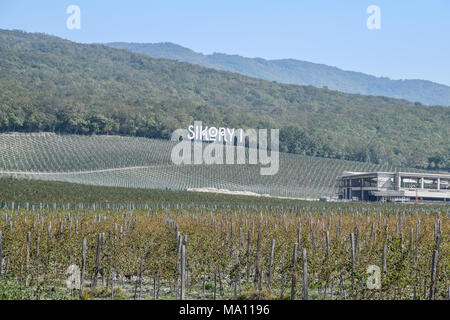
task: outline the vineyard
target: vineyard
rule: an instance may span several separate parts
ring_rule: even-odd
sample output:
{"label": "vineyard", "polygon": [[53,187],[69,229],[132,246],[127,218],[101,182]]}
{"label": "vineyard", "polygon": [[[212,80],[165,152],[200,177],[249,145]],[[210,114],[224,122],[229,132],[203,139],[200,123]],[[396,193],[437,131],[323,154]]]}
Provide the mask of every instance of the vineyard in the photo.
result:
{"label": "vineyard", "polygon": [[448,205],[442,204],[429,205],[409,204],[328,203],[287,199],[190,192],[185,189],[210,187],[283,196],[303,197],[307,191],[310,197],[335,194],[334,179],[344,171],[395,170],[371,164],[287,154],[280,154],[280,170],[276,176],[261,176],[257,165],[174,165],[169,161],[173,142],[130,137],[39,134],[1,134],[0,140],[0,299],[256,299],[448,299],[450,294]]}
{"label": "vineyard", "polygon": [[[0,287],[4,291],[14,285],[30,299],[189,299],[449,299],[450,278],[448,206],[417,206],[329,204],[325,206],[307,206],[302,207],[261,209],[221,209],[151,206],[146,210],[101,209],[77,210],[46,209],[42,210],[5,209],[0,212]],[[367,270],[380,273],[379,287],[370,286],[371,275]]]}
{"label": "vineyard", "polygon": [[387,171],[399,169],[374,164],[280,153],[279,172],[273,176],[260,176],[260,165],[173,165],[170,159],[171,150],[175,143],[168,141],[128,137],[104,136],[59,135],[48,133],[41,134],[0,134],[0,175],[21,178],[79,183],[92,185],[136,188],[185,190],[191,188],[207,188],[226,189],[236,191],[246,191],[277,196],[300,197],[308,196],[317,198],[326,195],[336,195],[335,178],[344,171]]}

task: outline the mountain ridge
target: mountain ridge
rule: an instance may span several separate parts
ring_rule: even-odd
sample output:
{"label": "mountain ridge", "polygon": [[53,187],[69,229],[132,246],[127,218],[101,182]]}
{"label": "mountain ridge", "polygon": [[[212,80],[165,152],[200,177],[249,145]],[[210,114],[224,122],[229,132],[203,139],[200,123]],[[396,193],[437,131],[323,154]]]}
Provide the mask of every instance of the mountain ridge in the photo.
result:
{"label": "mountain ridge", "polygon": [[171,59],[226,71],[236,72],[269,81],[299,85],[311,85],[319,88],[326,87],[330,89],[348,93],[391,97],[416,102],[427,105],[437,105],[450,106],[450,86],[427,80],[415,79],[400,79],[396,80],[385,77],[379,77],[356,71],[346,70],[333,66],[289,58],[285,59],[276,59],[270,60],[257,57],[253,58],[244,57],[236,54],[228,54],[215,52],[211,54],[205,54],[196,52],[191,49],[170,42],[152,43],[140,43],[112,42],[105,45],[119,49],[126,49],[138,53],[148,54],[150,57]]}

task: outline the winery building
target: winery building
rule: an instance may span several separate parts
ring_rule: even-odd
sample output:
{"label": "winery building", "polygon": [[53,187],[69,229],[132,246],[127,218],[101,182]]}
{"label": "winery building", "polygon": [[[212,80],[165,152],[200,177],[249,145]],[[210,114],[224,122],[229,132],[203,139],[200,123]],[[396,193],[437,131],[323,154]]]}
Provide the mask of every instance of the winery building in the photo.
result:
{"label": "winery building", "polygon": [[450,174],[413,173],[401,172],[343,172],[343,174],[337,178],[338,191],[340,199],[364,201],[450,201]]}

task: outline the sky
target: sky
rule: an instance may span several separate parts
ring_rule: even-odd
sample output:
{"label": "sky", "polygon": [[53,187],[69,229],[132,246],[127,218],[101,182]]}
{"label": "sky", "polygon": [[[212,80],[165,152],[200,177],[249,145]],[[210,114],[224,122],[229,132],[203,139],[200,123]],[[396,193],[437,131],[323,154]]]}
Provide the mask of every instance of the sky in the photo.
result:
{"label": "sky", "polygon": [[[147,43],[172,42],[205,54],[216,52],[269,59],[291,58],[334,66],[344,69],[397,79],[423,79],[450,85],[450,0],[343,0],[279,1],[229,0],[166,0],[162,1],[146,0],[113,1],[97,0],[0,0],[0,29],[18,29],[30,32],[43,32],[81,43],[99,43],[119,41]],[[70,5],[77,5],[80,9],[81,30],[68,30],[66,23],[70,15],[65,12]],[[380,29],[369,30],[366,23],[370,15],[366,11],[371,4],[380,7]]]}

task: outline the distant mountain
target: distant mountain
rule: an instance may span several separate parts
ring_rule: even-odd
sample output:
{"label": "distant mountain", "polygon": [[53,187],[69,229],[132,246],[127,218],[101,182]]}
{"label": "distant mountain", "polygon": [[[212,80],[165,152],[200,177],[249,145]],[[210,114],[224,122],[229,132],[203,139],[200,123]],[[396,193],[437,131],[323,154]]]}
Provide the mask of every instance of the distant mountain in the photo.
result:
{"label": "distant mountain", "polygon": [[[298,154],[359,161],[391,166],[442,169],[450,169],[450,108],[442,106],[423,106],[419,108],[412,102],[387,97],[367,96],[305,86],[276,83],[238,74],[167,59],[156,59],[146,55],[99,45],[76,43],[49,35],[0,29],[0,132],[34,132],[45,131],[75,134],[113,134],[166,139],[176,128],[186,128],[197,120],[208,126],[222,126],[232,128],[280,128],[280,151]],[[25,152],[20,160],[32,161]],[[9,152],[0,148],[0,157]],[[28,152],[33,153],[33,145]],[[85,152],[81,145],[80,152]]]}
{"label": "distant mountain", "polygon": [[450,87],[448,86],[424,80],[393,80],[384,77],[380,78],[359,72],[345,71],[335,67],[292,59],[274,60],[267,60],[259,58],[248,58],[237,55],[230,55],[219,53],[215,53],[211,55],[205,55],[172,43],[141,44],[117,42],[106,44],[110,47],[129,50],[138,53],[143,53],[155,58],[163,58],[181,61],[226,71],[236,72],[246,75],[266,80],[299,85],[311,85],[319,88],[326,87],[330,89],[350,93],[390,97],[404,99],[414,102],[418,102],[428,105],[437,105],[450,106]]}

